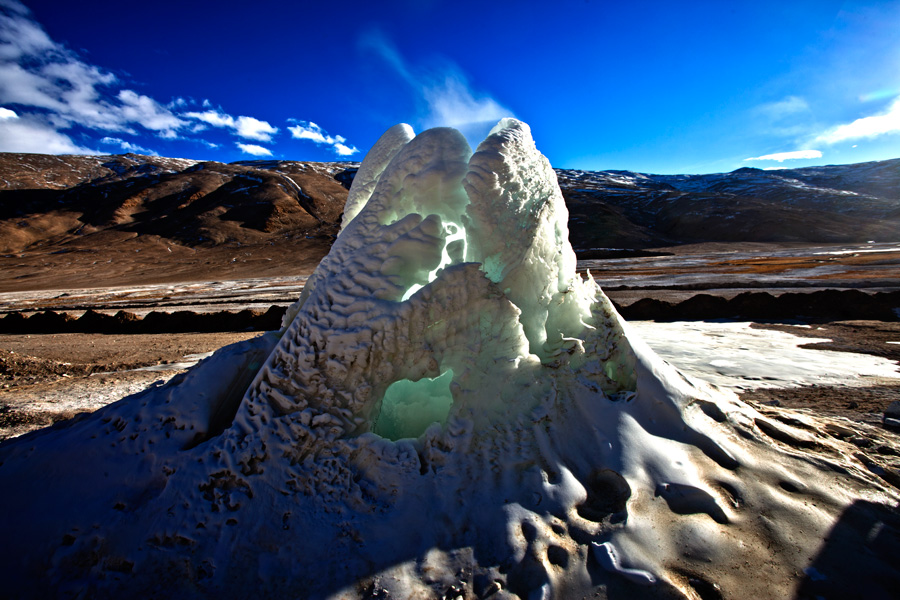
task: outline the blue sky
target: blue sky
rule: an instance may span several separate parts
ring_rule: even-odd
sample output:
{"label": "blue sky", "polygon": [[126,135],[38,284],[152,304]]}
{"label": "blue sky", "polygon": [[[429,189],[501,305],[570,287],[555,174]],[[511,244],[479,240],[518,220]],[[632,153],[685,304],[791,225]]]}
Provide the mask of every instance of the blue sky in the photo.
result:
{"label": "blue sky", "polygon": [[373,2],[191,1],[140,3],[100,0],[81,2],[0,0],[0,151],[59,153],[139,153],[223,161],[265,158],[296,160],[360,160],[385,129],[402,121],[418,130],[437,125],[457,126],[475,143],[500,117],[514,116],[530,124],[539,148],[556,167],[670,173],[724,172],[745,166],[767,168],[849,163],[900,157],[900,2],[785,1],[709,2],[558,0],[551,2],[405,0]]}

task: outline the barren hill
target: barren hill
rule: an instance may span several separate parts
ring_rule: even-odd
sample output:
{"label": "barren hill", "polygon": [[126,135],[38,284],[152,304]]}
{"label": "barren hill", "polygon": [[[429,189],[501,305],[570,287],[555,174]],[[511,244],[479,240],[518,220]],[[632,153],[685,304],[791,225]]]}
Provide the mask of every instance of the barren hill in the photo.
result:
{"label": "barren hill", "polygon": [[99,277],[108,282],[130,283],[265,275],[273,258],[280,258],[280,272],[293,268],[306,273],[324,256],[336,234],[355,163],[310,163],[279,161],[252,161],[230,164],[191,161],[133,155],[92,157],[0,154],[0,177],[6,182],[0,194],[0,252],[6,253],[0,290],[75,286],[79,277]]}

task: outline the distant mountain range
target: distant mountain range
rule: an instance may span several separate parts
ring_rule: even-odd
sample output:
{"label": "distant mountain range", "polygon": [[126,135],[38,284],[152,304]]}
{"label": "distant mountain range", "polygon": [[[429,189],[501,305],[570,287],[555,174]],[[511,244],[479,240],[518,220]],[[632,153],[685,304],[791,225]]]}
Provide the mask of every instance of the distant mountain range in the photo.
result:
{"label": "distant mountain range", "polygon": [[746,168],[723,174],[695,175],[651,175],[625,171],[600,171],[556,170],[570,213],[570,236],[576,249],[583,250],[593,247],[642,248],[698,242],[799,242],[842,243],[876,241],[897,241],[900,237],[900,159],[864,163],[777,170]]}
{"label": "distant mountain range", "polygon": [[[95,264],[107,248],[151,237],[168,250],[279,246],[288,241],[293,249],[305,248],[310,261],[325,254],[338,230],[344,202],[358,164],[281,161],[245,161],[228,164],[126,154],[114,156],[58,156],[0,153],[0,253],[11,259],[37,253],[45,255],[76,251],[93,252]],[[744,168],[722,175],[652,175],[623,171],[556,170],[570,213],[569,228],[573,245],[584,257],[612,249],[641,249],[697,242],[808,242],[841,243],[900,240],[900,159],[866,163],[770,171]]]}

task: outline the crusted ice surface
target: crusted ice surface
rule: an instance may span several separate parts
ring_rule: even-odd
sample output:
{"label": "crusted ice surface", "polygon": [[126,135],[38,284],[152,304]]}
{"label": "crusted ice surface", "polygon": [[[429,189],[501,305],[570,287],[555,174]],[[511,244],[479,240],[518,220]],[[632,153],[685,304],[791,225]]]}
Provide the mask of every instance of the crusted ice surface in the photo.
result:
{"label": "crusted ice surface", "polygon": [[342,231],[352,221],[368,201],[383,171],[401,148],[407,144],[415,135],[411,127],[406,124],[397,124],[386,131],[367,154],[354,179],[354,183],[346,201],[342,221]]}
{"label": "crusted ice surface", "polygon": [[115,597],[127,592],[169,597],[427,597],[566,598],[590,594],[609,597],[788,597],[797,590],[799,573],[811,566],[841,514],[861,501],[884,508],[899,496],[814,420],[782,422],[739,402],[733,394],[690,382],[637,338],[591,278],[579,278],[567,237],[565,210],[554,175],[523,122],[503,119],[474,153],[455,129],[430,129],[403,143],[402,127],[360,182],[372,190],[351,194],[361,205],[308,283],[283,330],[221,350],[173,383],[121,401],[76,422],[14,440],[0,447],[0,481],[8,492],[0,500],[0,528],[10,540],[0,554],[0,574],[10,595]]}

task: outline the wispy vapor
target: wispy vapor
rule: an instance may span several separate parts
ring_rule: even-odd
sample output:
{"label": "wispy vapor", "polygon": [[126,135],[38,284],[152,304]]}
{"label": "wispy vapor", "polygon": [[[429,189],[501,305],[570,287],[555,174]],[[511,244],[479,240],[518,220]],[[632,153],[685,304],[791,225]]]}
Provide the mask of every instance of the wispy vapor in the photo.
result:
{"label": "wispy vapor", "polygon": [[778,119],[804,112],[811,110],[808,103],[804,98],[796,96],[789,96],[780,100],[763,104],[756,107],[756,111],[773,119]]}
{"label": "wispy vapor", "polygon": [[797,151],[770,154],[757,157],[746,158],[744,161],[773,161],[782,162],[786,160],[809,159],[819,158],[822,157],[822,152],[815,150],[801,150]]}
{"label": "wispy vapor", "polygon": [[447,62],[440,66],[430,68],[410,65],[385,35],[378,31],[371,31],[360,39],[361,49],[378,57],[411,88],[421,108],[417,120],[423,127],[448,126],[457,128],[469,138],[479,140],[501,118],[514,116],[513,112],[488,94],[473,90],[463,72],[451,63]]}
{"label": "wispy vapor", "polygon": [[296,139],[312,141],[318,145],[326,145],[331,146],[332,150],[340,156],[349,156],[359,151],[357,148],[345,144],[346,138],[339,135],[331,136],[314,122],[304,121],[289,118],[288,122],[296,124],[287,128],[291,133],[292,137]]}
{"label": "wispy vapor", "polygon": [[833,144],[848,140],[877,137],[883,135],[900,133],[900,96],[898,96],[888,109],[882,113],[857,119],[851,122],[834,127],[816,137],[816,141],[827,144]]}

